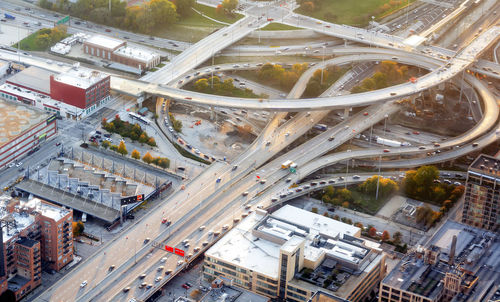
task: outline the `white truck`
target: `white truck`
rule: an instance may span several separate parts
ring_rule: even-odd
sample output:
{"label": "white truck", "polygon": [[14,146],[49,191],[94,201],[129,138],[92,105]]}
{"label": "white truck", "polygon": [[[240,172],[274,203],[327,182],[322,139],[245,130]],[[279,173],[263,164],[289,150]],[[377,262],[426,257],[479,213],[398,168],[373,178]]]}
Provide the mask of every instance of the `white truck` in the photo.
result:
{"label": "white truck", "polygon": [[393,147],[398,147],[405,146],[403,143],[398,141],[377,137],[376,143],[386,146]]}

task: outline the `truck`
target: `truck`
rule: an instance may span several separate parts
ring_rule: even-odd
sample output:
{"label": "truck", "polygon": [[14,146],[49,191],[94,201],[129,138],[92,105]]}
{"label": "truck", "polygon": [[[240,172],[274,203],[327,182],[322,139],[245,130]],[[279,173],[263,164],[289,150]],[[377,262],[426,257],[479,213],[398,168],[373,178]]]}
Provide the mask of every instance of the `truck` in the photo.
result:
{"label": "truck", "polygon": [[383,145],[393,147],[400,147],[404,144],[398,141],[388,139],[380,138],[382,137],[377,137],[376,142]]}
{"label": "truck", "polygon": [[327,126],[323,124],[316,124],[314,127],[314,129],[322,131],[326,131],[327,130]]}
{"label": "truck", "polygon": [[286,161],[281,164],[281,168],[283,169],[287,169],[294,163],[290,160],[288,160]]}
{"label": "truck", "polygon": [[14,20],[15,18],[15,17],[7,13],[4,13],[4,17],[7,19]]}

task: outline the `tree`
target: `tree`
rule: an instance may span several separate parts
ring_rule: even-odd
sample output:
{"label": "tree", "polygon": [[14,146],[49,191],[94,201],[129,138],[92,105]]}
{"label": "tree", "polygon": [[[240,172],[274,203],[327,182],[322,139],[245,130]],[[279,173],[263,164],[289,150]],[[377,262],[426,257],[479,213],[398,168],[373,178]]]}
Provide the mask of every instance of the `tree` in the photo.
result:
{"label": "tree", "polygon": [[374,228],[376,227],[373,227],[369,228],[369,229],[368,233],[370,237],[375,237],[377,232],[378,231]]}
{"label": "tree", "polygon": [[73,233],[73,237],[77,237],[81,235],[84,231],[84,225],[82,221],[78,221],[78,222],[73,221],[72,224]]}
{"label": "tree", "polygon": [[315,10],[315,6],[313,2],[309,1],[305,2],[300,6],[306,11],[311,12],[313,12]]}
{"label": "tree", "polygon": [[342,204],[342,207],[347,208],[349,208],[349,202],[348,201],[344,201]]}
{"label": "tree", "polygon": [[317,214],[318,212],[318,208],[314,207],[311,209],[311,212]]}
{"label": "tree", "polygon": [[222,6],[226,12],[227,13],[232,14],[233,10],[235,10],[238,5],[238,0],[223,0],[222,5]]}
{"label": "tree", "polygon": [[138,151],[135,149],[134,149],[131,154],[131,157],[137,160],[140,160],[141,156],[139,152],[140,151]]}
{"label": "tree", "polygon": [[393,234],[393,242],[397,245],[399,245],[401,242],[402,237],[402,233],[398,231]]}
{"label": "tree", "polygon": [[148,141],[148,137],[146,133],[142,133],[139,137],[139,139],[138,139],[140,143],[146,143]]}
{"label": "tree", "polygon": [[104,149],[108,149],[111,145],[111,143],[107,140],[103,140],[101,144],[101,145]]}
{"label": "tree", "polygon": [[192,11],[193,6],[194,8],[195,0],[174,0],[174,5],[175,3],[177,13],[183,17],[191,15]]}
{"label": "tree", "polygon": [[153,158],[151,154],[148,152],[143,156],[142,160],[147,163],[149,164],[153,162]]}
{"label": "tree", "polygon": [[123,155],[127,155],[128,153],[128,152],[125,145],[124,141],[122,141],[124,140],[120,141],[117,152]]}
{"label": "tree", "polygon": [[103,128],[105,128],[107,124],[107,119],[106,118],[102,118],[101,124]]}
{"label": "tree", "polygon": [[147,144],[154,147],[155,145],[156,147],[156,143],[153,137],[150,137],[147,142]]}
{"label": "tree", "polygon": [[45,49],[50,45],[51,39],[49,35],[50,34],[40,34],[36,36],[35,41],[36,46],[41,49]]}
{"label": "tree", "polygon": [[202,92],[207,90],[209,86],[208,81],[209,80],[205,78],[201,78],[195,82],[194,87],[196,91]]}
{"label": "tree", "polygon": [[386,241],[390,239],[390,235],[388,231],[386,230],[384,230],[382,234],[381,239],[382,241]]}
{"label": "tree", "polygon": [[357,222],[353,224],[355,225],[353,226],[355,226],[361,229],[362,231],[363,229],[363,224],[361,222]]}

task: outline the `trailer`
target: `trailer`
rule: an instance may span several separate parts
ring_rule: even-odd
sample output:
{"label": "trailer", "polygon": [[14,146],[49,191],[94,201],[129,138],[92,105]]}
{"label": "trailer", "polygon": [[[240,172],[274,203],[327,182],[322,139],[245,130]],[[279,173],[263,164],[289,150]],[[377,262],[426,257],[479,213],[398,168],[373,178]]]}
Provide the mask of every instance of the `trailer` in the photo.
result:
{"label": "trailer", "polygon": [[378,137],[376,141],[377,143],[385,146],[396,147],[401,147],[402,145],[402,143],[398,141],[387,139],[382,138]]}
{"label": "trailer", "polygon": [[15,17],[7,13],[4,13],[4,17],[7,19],[14,20],[15,18]]}

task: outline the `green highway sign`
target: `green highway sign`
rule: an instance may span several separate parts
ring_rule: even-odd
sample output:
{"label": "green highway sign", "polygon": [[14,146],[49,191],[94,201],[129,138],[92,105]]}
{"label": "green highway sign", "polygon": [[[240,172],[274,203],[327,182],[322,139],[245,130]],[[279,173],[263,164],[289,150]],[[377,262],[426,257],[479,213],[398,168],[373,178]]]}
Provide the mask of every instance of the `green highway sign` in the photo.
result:
{"label": "green highway sign", "polygon": [[291,168],[288,170],[292,173],[296,173],[296,169],[295,168]]}
{"label": "green highway sign", "polygon": [[69,22],[70,16],[68,15],[56,22],[57,25]]}

